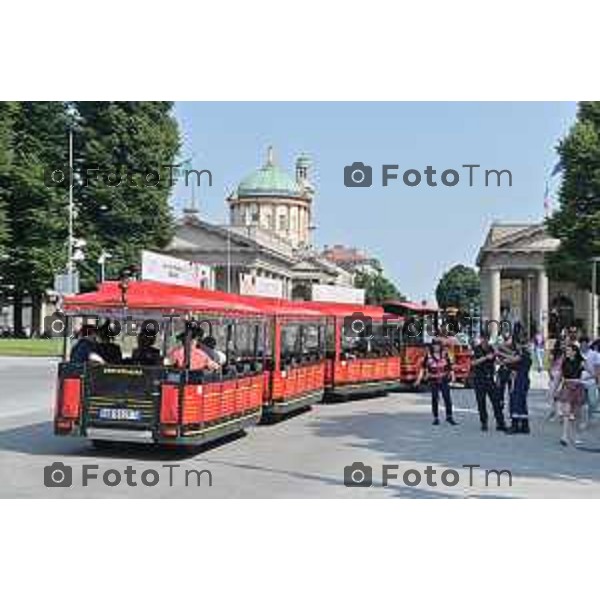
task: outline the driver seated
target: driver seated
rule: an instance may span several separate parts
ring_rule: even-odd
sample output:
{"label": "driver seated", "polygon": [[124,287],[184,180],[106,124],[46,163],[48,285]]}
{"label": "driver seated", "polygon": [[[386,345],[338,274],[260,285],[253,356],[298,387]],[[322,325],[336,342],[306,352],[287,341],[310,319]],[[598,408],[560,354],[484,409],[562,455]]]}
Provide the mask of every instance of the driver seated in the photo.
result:
{"label": "driver seated", "polygon": [[81,328],[78,334],[78,340],[71,350],[70,357],[70,362],[80,364],[92,362],[103,364],[104,360],[100,354],[98,340],[97,342],[98,331],[96,325],[84,324]]}
{"label": "driver seated", "polygon": [[122,354],[120,346],[113,341],[116,335],[112,328],[109,319],[98,330],[100,341],[98,345],[98,352],[106,364],[122,364]]}

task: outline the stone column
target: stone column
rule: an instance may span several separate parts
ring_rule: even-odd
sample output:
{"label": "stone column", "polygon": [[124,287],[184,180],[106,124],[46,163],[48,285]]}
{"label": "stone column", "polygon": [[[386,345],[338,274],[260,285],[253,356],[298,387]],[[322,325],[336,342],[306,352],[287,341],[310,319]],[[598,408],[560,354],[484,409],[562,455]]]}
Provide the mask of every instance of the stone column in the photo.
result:
{"label": "stone column", "polygon": [[548,278],[545,269],[541,269],[537,275],[537,303],[536,318],[539,332],[543,335],[545,341],[547,340],[548,334],[548,320],[549,316],[548,295]]}
{"label": "stone column", "polygon": [[501,271],[497,267],[489,270],[489,285],[490,319],[498,321],[500,320],[501,312]]}
{"label": "stone column", "polygon": [[497,335],[499,331],[497,324],[500,322],[501,314],[501,270],[498,268],[491,268],[488,272],[488,282],[487,286],[488,290],[488,314],[489,320],[497,322],[488,328],[488,333],[493,336]]}

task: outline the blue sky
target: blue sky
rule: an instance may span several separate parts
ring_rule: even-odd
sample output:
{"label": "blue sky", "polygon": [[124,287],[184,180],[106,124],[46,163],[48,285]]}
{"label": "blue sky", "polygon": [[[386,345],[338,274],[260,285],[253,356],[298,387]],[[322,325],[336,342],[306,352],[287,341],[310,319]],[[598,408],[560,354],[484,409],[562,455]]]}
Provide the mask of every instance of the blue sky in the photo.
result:
{"label": "blue sky", "polygon": [[[210,188],[205,179],[199,191],[201,216],[213,222],[226,222],[227,214],[224,199],[241,178],[263,164],[267,145],[273,144],[277,162],[292,173],[295,155],[306,151],[314,161],[312,176],[317,188],[314,209],[316,228],[314,240],[317,245],[340,243],[360,247],[381,260],[386,272],[402,292],[414,300],[433,299],[436,283],[443,272],[458,262],[471,265],[492,221],[530,222],[542,219],[545,181],[557,160],[555,145],[575,119],[576,103],[474,103],[414,102],[410,103],[274,102],[183,102],[175,105],[183,136],[183,155],[194,154],[193,167],[211,169],[214,178]],[[480,164],[483,169],[510,169],[513,177],[512,187],[485,186],[483,180],[469,188],[467,171],[460,166],[469,163]],[[358,160],[373,166],[373,185],[369,188],[346,188],[343,183],[343,167]],[[401,175],[405,170],[414,168],[422,171],[430,164],[437,172],[438,187],[428,187],[425,177],[417,188],[403,185]],[[400,179],[381,186],[381,164],[399,164]],[[454,188],[441,185],[440,174],[444,169],[457,169],[461,181]],[[191,192],[179,184],[175,189],[173,202],[178,211]],[[553,179],[550,186],[555,195],[559,180]]]}

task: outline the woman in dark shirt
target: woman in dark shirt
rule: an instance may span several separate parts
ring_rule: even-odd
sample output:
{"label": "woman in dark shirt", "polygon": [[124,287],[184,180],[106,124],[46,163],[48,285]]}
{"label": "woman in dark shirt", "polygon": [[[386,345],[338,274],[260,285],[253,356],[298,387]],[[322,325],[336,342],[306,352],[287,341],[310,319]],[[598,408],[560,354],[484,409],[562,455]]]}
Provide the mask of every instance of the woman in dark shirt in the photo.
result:
{"label": "woman in dark shirt", "polygon": [[582,373],[584,369],[584,359],[576,345],[570,343],[565,350],[565,355],[561,367],[561,386],[559,394],[560,412],[563,424],[560,442],[562,446],[567,446],[572,439],[577,418],[584,400],[584,388],[581,379]]}
{"label": "woman in dark shirt", "polygon": [[420,373],[416,383],[419,386],[423,378],[428,380],[431,390],[431,398],[433,418],[433,425],[439,425],[439,398],[440,392],[443,397],[447,422],[452,425],[457,424],[453,417],[452,403],[449,384],[452,376],[452,364],[447,352],[443,347],[439,340],[434,340],[429,347]]}

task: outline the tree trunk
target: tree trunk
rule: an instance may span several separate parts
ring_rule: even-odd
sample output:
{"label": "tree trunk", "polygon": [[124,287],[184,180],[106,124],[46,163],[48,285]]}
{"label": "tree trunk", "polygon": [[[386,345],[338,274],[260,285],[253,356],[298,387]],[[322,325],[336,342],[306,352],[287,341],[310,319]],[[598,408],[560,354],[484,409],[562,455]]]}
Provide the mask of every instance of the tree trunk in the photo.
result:
{"label": "tree trunk", "polygon": [[19,337],[23,335],[23,298],[22,293],[15,290],[14,294],[13,307],[13,328],[15,336]]}
{"label": "tree trunk", "polygon": [[42,295],[39,293],[33,293],[31,297],[31,336],[36,338],[40,336],[41,330],[41,318]]}

